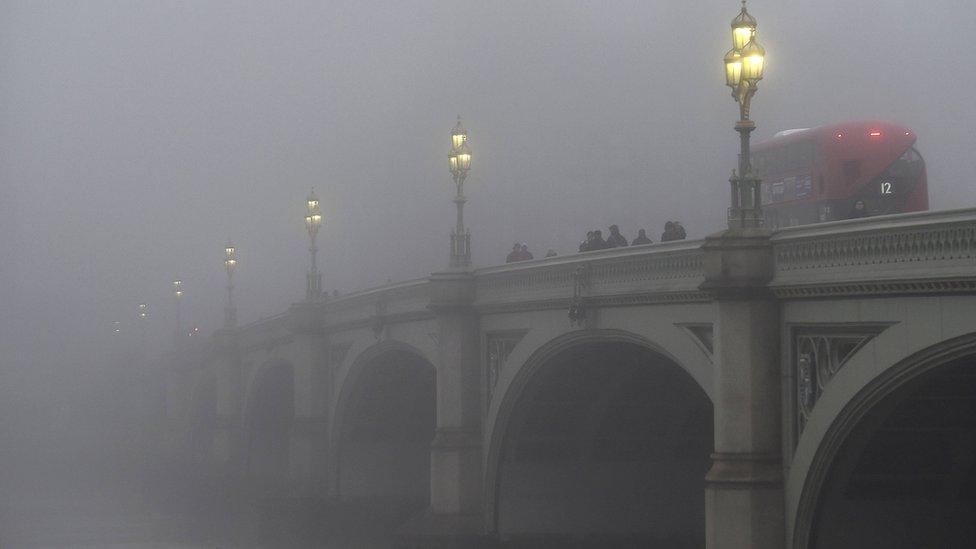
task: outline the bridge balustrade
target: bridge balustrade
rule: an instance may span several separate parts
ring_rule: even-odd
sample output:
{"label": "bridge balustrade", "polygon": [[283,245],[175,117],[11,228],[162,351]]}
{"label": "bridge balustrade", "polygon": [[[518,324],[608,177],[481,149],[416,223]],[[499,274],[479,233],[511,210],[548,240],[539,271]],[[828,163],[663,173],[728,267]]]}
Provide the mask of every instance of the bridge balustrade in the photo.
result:
{"label": "bridge balustrade", "polygon": [[930,212],[827,223],[779,230],[772,236],[775,264],[774,277],[770,286],[777,297],[786,298],[819,297],[862,294],[929,293],[971,291],[976,290],[974,271],[976,264],[976,208],[941,212]]}

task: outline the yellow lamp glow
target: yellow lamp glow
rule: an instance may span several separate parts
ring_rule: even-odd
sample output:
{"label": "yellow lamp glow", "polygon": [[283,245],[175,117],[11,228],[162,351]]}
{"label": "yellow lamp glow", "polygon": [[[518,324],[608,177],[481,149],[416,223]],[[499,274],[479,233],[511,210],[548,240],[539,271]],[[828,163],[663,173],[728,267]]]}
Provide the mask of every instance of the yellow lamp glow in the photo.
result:
{"label": "yellow lamp glow", "polygon": [[470,169],[471,158],[471,154],[466,145],[464,145],[462,149],[457,156],[457,163],[458,169],[462,171],[466,171]]}
{"label": "yellow lamp glow", "polygon": [[452,151],[448,156],[449,160],[449,168],[452,173],[457,171],[458,167],[458,155]]}
{"label": "yellow lamp glow", "polygon": [[467,140],[467,135],[461,123],[460,115],[459,114],[456,126],[452,130],[452,148],[456,150],[461,148]]}
{"label": "yellow lamp glow", "polygon": [[763,78],[765,50],[755,40],[751,40],[743,49],[741,53],[742,57],[742,73],[741,78],[751,83],[757,82]]}
{"label": "yellow lamp glow", "polygon": [[745,0],[743,0],[741,11],[732,21],[731,25],[732,29],[733,47],[734,50],[742,50],[750,40],[754,38],[757,26],[757,22],[746,10]]}
{"label": "yellow lamp glow", "polygon": [[726,84],[731,87],[734,88],[738,86],[741,80],[742,70],[742,62],[741,55],[733,49],[726,54],[724,60],[726,71]]}

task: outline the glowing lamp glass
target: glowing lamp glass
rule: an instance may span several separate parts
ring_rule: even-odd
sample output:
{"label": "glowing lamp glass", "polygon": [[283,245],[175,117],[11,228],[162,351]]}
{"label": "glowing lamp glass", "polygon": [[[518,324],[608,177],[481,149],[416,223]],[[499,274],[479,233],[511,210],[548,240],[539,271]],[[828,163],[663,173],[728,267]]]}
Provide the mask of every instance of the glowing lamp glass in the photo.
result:
{"label": "glowing lamp glass", "polygon": [[754,83],[763,79],[765,50],[758,43],[753,40],[748,43],[741,53],[742,57],[742,79]]}
{"label": "glowing lamp glass", "polygon": [[454,149],[458,149],[465,143],[466,139],[466,135],[462,133],[452,133],[452,146]]}
{"label": "glowing lamp glass", "polygon": [[730,87],[734,88],[738,86],[741,81],[742,71],[742,62],[740,54],[734,50],[730,50],[725,56],[724,60],[726,72],[726,84]]}
{"label": "glowing lamp glass", "polygon": [[737,50],[741,50],[753,37],[755,33],[755,27],[741,26],[733,29],[732,33],[733,37],[733,47]]}
{"label": "glowing lamp glass", "polygon": [[733,48],[740,51],[750,40],[754,38],[757,26],[757,20],[748,13],[745,4],[744,0],[740,13],[732,20],[731,25],[733,37]]}
{"label": "glowing lamp glass", "polygon": [[471,156],[470,152],[464,151],[457,155],[457,165],[460,170],[465,171],[469,169],[471,161]]}
{"label": "glowing lamp glass", "polygon": [[311,223],[317,226],[321,224],[322,220],[322,215],[319,213],[313,213],[311,217]]}
{"label": "glowing lamp glass", "polygon": [[449,167],[451,172],[454,172],[458,170],[458,157],[455,153],[450,153],[448,159],[449,157]]}

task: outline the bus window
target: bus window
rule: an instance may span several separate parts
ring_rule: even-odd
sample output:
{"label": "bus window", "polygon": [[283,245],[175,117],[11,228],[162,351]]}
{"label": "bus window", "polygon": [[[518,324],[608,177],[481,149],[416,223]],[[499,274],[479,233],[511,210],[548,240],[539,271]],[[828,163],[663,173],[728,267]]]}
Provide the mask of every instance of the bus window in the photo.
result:
{"label": "bus window", "polygon": [[810,194],[812,189],[811,177],[809,174],[796,177],[795,192],[796,198],[802,198],[806,197]]}

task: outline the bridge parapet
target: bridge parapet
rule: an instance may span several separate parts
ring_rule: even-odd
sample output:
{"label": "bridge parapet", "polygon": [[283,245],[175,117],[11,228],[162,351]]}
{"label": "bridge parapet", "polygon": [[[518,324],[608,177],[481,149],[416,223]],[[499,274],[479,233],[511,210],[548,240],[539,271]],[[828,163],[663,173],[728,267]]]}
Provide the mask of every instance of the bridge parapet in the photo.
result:
{"label": "bridge parapet", "polygon": [[770,285],[776,295],[782,298],[824,297],[839,295],[871,295],[970,292],[976,289],[976,208],[950,211],[905,214],[836,222],[785,229],[776,232],[772,238],[775,262],[774,279]]}
{"label": "bridge parapet", "polygon": [[240,327],[237,331],[237,339],[245,350],[251,350],[258,347],[273,346],[290,337],[287,322],[290,313],[286,312],[269,317],[263,318]]}
{"label": "bridge parapet", "polygon": [[427,277],[383,286],[356,292],[331,300],[325,304],[324,327],[326,331],[335,331],[367,325],[377,317],[394,318],[420,316],[428,316],[427,306],[429,302],[429,282]]}
{"label": "bridge parapet", "polygon": [[673,243],[613,249],[509,264],[476,270],[476,306],[481,310],[563,307],[573,299],[575,285],[581,284],[586,301],[613,304],[621,300],[643,303],[682,301],[704,301],[710,298],[697,288],[704,280],[703,254],[700,241],[681,241]]}

